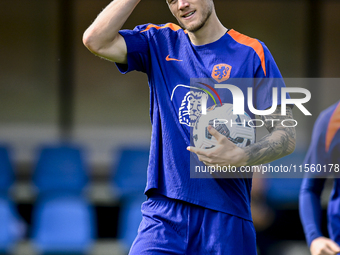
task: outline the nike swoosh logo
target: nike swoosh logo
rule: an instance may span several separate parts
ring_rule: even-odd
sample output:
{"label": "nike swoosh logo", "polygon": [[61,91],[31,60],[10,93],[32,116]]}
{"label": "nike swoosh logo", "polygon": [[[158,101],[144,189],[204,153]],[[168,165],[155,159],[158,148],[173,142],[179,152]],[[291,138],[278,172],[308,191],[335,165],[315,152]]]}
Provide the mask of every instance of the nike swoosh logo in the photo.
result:
{"label": "nike swoosh logo", "polygon": [[166,57],[166,61],[183,61],[178,59],[172,58],[170,58],[169,55]]}

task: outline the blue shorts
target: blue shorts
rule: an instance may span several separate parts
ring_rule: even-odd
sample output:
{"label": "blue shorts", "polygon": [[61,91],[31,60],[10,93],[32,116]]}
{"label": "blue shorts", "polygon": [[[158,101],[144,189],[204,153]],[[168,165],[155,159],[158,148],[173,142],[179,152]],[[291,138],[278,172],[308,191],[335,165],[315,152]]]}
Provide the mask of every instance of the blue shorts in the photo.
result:
{"label": "blue shorts", "polygon": [[252,222],[232,215],[208,209],[178,200],[174,200],[160,195],[154,195],[142,204],[142,210],[143,218],[138,230],[137,236],[130,250],[130,255],[154,255],[158,254],[177,255],[203,255],[210,254],[217,255],[256,255],[256,239],[255,230]]}

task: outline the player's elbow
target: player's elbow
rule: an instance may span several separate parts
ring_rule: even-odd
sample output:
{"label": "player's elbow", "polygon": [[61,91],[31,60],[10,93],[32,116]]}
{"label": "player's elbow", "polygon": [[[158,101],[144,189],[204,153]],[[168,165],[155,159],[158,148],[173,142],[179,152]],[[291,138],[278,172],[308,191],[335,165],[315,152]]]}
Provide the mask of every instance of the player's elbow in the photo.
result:
{"label": "player's elbow", "polygon": [[296,140],[295,136],[291,137],[293,136],[289,137],[288,142],[287,148],[286,151],[286,156],[291,154],[295,151],[296,145]]}
{"label": "player's elbow", "polygon": [[100,55],[101,51],[106,48],[109,42],[108,41],[106,38],[101,36],[95,29],[90,27],[84,32],[82,40],[84,45],[92,52],[98,55]]}
{"label": "player's elbow", "polygon": [[296,132],[295,127],[286,127],[282,134],[281,135],[283,150],[282,152],[286,155],[283,156],[286,156],[294,152],[296,147]]}
{"label": "player's elbow", "polygon": [[288,154],[287,155],[291,154],[295,151],[296,145],[296,141],[297,140],[293,139],[292,138],[291,145],[288,149]]}
{"label": "player's elbow", "polygon": [[277,143],[278,155],[277,153],[278,158],[276,159],[282,158],[291,154],[295,151],[296,143],[295,133],[285,131],[281,131],[280,138],[279,137],[280,142]]}
{"label": "player's elbow", "polygon": [[98,52],[99,50],[98,43],[96,41],[95,37],[92,32],[89,29],[85,31],[82,38],[83,44],[92,52]]}

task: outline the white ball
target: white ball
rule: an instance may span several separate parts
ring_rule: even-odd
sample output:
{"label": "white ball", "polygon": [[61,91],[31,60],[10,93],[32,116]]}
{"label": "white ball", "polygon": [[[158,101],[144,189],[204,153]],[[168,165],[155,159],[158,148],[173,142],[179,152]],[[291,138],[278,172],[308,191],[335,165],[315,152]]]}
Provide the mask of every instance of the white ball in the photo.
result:
{"label": "white ball", "polygon": [[214,106],[209,109],[205,115],[203,114],[198,118],[193,129],[193,138],[195,147],[207,149],[216,146],[217,141],[214,136],[209,133],[208,128],[209,125],[213,126],[218,132],[225,136],[231,141],[239,147],[244,147],[249,145],[255,142],[255,128],[248,124],[251,119],[246,112],[242,115],[238,114],[234,115],[233,112],[233,104],[226,103],[221,106]]}

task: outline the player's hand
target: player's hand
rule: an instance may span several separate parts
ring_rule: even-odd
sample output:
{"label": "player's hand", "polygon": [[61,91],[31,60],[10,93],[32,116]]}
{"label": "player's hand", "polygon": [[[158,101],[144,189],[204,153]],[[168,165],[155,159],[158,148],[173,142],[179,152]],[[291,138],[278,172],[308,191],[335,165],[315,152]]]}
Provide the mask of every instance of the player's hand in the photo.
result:
{"label": "player's hand", "polygon": [[216,146],[210,149],[203,149],[190,146],[186,148],[191,152],[193,152],[198,155],[198,159],[208,166],[217,166],[215,165],[224,166],[234,166],[238,167],[246,164],[246,156],[245,151],[241,148],[237,147],[234,143],[230,141],[224,136],[211,126],[209,126],[208,129],[211,135],[212,135],[216,138],[217,142]]}
{"label": "player's hand", "polygon": [[310,249],[312,255],[335,255],[339,253],[340,253],[340,249],[339,245],[332,240],[328,238],[324,237],[317,237],[319,238],[314,239],[311,244]]}

